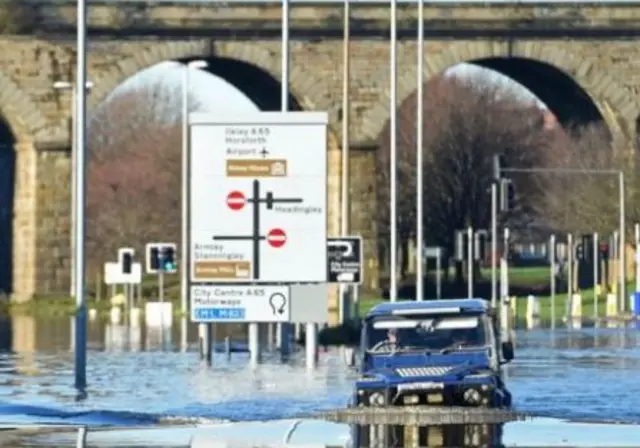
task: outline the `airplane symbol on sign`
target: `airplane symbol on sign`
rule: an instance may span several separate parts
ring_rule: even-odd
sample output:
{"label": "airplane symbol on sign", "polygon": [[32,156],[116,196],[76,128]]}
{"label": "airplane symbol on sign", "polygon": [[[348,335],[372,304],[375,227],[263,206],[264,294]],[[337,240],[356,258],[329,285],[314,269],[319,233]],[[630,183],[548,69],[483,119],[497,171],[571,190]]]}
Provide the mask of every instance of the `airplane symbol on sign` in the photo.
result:
{"label": "airplane symbol on sign", "polygon": [[263,158],[267,158],[266,157],[269,153],[270,152],[265,149],[267,148],[264,148],[258,153],[261,154]]}

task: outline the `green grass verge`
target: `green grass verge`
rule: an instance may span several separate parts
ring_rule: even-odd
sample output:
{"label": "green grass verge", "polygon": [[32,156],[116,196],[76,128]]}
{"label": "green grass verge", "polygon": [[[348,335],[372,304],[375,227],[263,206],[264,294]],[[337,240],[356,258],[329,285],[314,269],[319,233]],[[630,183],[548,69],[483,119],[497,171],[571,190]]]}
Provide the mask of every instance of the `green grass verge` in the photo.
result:
{"label": "green grass verge", "polygon": [[[567,311],[567,294],[557,294],[553,300],[548,296],[540,296],[540,318],[542,322],[547,323],[552,322],[553,310],[555,310],[555,319],[556,323],[561,322]],[[594,315],[595,304],[597,303],[597,315],[601,317],[605,316],[606,312],[606,295],[601,295],[595,299],[593,289],[581,291],[582,301],[582,313],[583,319],[591,319]],[[384,302],[384,299],[373,297],[365,297],[360,300],[360,314],[363,318],[369,310],[378,304]],[[526,316],[527,296],[516,297],[516,321],[524,321]],[[630,283],[627,287],[627,291],[633,291],[636,285]]]}
{"label": "green grass verge", "polygon": [[[541,267],[513,267],[509,268],[509,280],[511,284],[522,286],[535,285],[548,283],[550,278],[550,268],[546,265]],[[491,278],[491,269],[482,269],[481,271],[484,278]],[[499,276],[499,269],[498,274]]]}

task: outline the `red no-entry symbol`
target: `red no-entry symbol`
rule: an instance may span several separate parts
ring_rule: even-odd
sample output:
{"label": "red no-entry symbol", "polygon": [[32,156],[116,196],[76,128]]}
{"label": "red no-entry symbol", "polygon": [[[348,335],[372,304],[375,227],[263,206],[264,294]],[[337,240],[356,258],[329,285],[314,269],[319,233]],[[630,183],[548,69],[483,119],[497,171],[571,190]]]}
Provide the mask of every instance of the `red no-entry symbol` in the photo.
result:
{"label": "red no-entry symbol", "polygon": [[267,237],[267,241],[269,245],[275,248],[279,248],[285,245],[287,239],[286,234],[282,229],[278,228],[274,228],[268,232]]}
{"label": "red no-entry symbol", "polygon": [[246,202],[246,199],[243,193],[239,191],[233,191],[228,194],[226,201],[228,206],[231,210],[239,210],[243,208]]}

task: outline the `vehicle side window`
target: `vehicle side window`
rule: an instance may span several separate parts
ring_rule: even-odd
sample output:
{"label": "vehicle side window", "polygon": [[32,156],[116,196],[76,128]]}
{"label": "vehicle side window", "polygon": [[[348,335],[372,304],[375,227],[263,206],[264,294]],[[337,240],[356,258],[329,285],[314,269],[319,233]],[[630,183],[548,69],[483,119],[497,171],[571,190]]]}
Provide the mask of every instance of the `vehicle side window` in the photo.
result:
{"label": "vehicle side window", "polygon": [[499,346],[497,336],[494,325],[495,320],[489,316],[483,317],[483,325],[486,329],[487,334],[488,338],[488,342],[491,346],[491,367],[496,370],[499,368],[500,347]]}

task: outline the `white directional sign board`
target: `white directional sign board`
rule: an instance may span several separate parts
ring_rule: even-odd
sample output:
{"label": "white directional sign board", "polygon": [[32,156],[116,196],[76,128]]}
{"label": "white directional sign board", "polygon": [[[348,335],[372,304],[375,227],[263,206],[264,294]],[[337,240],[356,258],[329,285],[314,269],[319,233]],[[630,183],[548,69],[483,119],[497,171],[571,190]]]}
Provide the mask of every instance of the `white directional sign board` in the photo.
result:
{"label": "white directional sign board", "polygon": [[290,288],[286,286],[237,285],[203,285],[191,287],[191,322],[288,322],[290,318]]}
{"label": "white directional sign board", "polygon": [[327,212],[327,114],[318,112],[250,112],[237,115],[190,114],[190,283],[324,283],[327,279],[327,236],[326,232]]}

